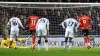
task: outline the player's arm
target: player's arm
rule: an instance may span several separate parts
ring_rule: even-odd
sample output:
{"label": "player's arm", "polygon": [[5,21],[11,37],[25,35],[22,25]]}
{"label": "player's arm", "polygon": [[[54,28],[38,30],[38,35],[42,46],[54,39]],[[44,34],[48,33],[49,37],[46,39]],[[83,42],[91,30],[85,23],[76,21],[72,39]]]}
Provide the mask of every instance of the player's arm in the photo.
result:
{"label": "player's arm", "polygon": [[47,32],[49,35],[49,24],[50,24],[48,19],[47,24]]}
{"label": "player's arm", "polygon": [[20,26],[24,29],[24,28],[19,18],[18,21],[18,22]]}
{"label": "player's arm", "polygon": [[11,25],[11,19],[10,19],[7,24],[8,25],[6,26]]}
{"label": "player's arm", "polygon": [[77,22],[76,23],[77,27],[76,25],[75,29],[77,33],[77,29],[78,29],[80,24]]}
{"label": "player's arm", "polygon": [[7,29],[9,29],[9,27],[11,24],[11,19],[10,19],[7,24]]}
{"label": "player's arm", "polygon": [[79,24],[81,28],[82,26],[82,20],[83,19],[79,18]]}
{"label": "player's arm", "polygon": [[92,27],[93,23],[92,19],[89,18],[90,22],[89,27],[90,29]]}
{"label": "player's arm", "polygon": [[66,28],[65,25],[65,21],[61,23],[64,30]]}
{"label": "player's arm", "polygon": [[4,40],[2,40],[1,43],[1,47],[4,48]]}
{"label": "player's arm", "polygon": [[26,23],[26,26],[25,26],[27,30],[29,27],[30,21],[29,20],[29,16]]}
{"label": "player's arm", "polygon": [[36,33],[38,33],[38,25],[40,21],[40,18],[37,22],[36,27]]}

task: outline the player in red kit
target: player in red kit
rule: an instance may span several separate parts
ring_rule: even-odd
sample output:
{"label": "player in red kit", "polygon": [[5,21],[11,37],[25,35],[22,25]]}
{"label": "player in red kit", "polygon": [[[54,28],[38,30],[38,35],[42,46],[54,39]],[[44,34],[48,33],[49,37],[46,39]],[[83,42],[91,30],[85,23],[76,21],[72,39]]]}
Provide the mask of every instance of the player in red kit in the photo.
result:
{"label": "player in red kit", "polygon": [[35,47],[35,42],[36,30],[36,25],[39,18],[38,16],[30,16],[28,17],[29,21],[29,27],[30,33],[32,36],[32,45],[31,49],[33,50]]}
{"label": "player in red kit", "polygon": [[79,19],[80,27],[81,25],[82,32],[84,36],[84,40],[85,44],[89,50],[90,47],[91,49],[90,44],[90,37],[88,36],[89,34],[89,32],[91,28],[93,23],[90,17],[85,15],[84,13]]}

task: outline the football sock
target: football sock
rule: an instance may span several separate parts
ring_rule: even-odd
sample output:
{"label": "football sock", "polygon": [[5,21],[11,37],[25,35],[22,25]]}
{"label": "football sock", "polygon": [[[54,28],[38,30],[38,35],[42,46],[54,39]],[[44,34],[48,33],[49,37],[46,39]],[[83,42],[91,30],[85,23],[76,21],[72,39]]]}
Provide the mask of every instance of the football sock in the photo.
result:
{"label": "football sock", "polygon": [[67,42],[64,42],[64,49],[66,49]]}
{"label": "football sock", "polygon": [[[36,47],[35,46],[35,37],[32,37],[32,48]],[[34,45],[34,46],[33,47],[33,45]]]}
{"label": "football sock", "polygon": [[48,50],[48,43],[45,42],[44,45],[47,52]]}
{"label": "football sock", "polygon": [[71,49],[72,45],[72,43],[70,41],[69,44],[68,49]]}
{"label": "football sock", "polygon": [[41,40],[38,40],[38,52],[40,49]]}
{"label": "football sock", "polygon": [[88,45],[87,40],[88,39],[84,38],[84,42],[86,46]]}
{"label": "football sock", "polygon": [[87,38],[87,41],[89,47],[90,45],[90,38]]}
{"label": "football sock", "polygon": [[40,44],[38,44],[38,52],[40,49]]}
{"label": "football sock", "polygon": [[45,44],[44,45],[47,52],[48,50],[48,40],[45,40]]}

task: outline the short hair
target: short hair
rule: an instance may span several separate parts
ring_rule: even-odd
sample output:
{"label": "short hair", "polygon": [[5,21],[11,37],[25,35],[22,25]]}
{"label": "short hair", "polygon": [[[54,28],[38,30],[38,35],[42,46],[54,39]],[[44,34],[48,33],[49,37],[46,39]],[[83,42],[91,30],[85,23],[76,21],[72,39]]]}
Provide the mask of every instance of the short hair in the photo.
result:
{"label": "short hair", "polygon": [[31,15],[37,16],[37,12],[38,11],[34,10]]}
{"label": "short hair", "polygon": [[88,15],[88,13],[84,12],[82,12],[82,15]]}
{"label": "short hair", "polygon": [[10,16],[15,17],[19,16],[18,15],[18,13],[14,13]]}

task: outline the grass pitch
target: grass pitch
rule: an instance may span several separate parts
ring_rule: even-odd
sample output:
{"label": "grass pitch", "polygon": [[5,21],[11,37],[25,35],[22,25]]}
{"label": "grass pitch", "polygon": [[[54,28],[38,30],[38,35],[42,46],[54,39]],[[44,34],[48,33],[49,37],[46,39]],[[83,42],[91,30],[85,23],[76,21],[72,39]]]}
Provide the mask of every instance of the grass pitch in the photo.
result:
{"label": "grass pitch", "polygon": [[49,48],[49,51],[44,51],[46,50],[42,48],[39,52],[37,49],[36,49],[32,51],[30,48],[22,48],[14,49],[4,48],[0,48],[0,56],[100,56],[100,48],[92,48],[88,50],[89,49],[83,48],[73,48],[72,47],[71,52],[68,52],[66,48],[66,51],[63,51],[63,48]]}

